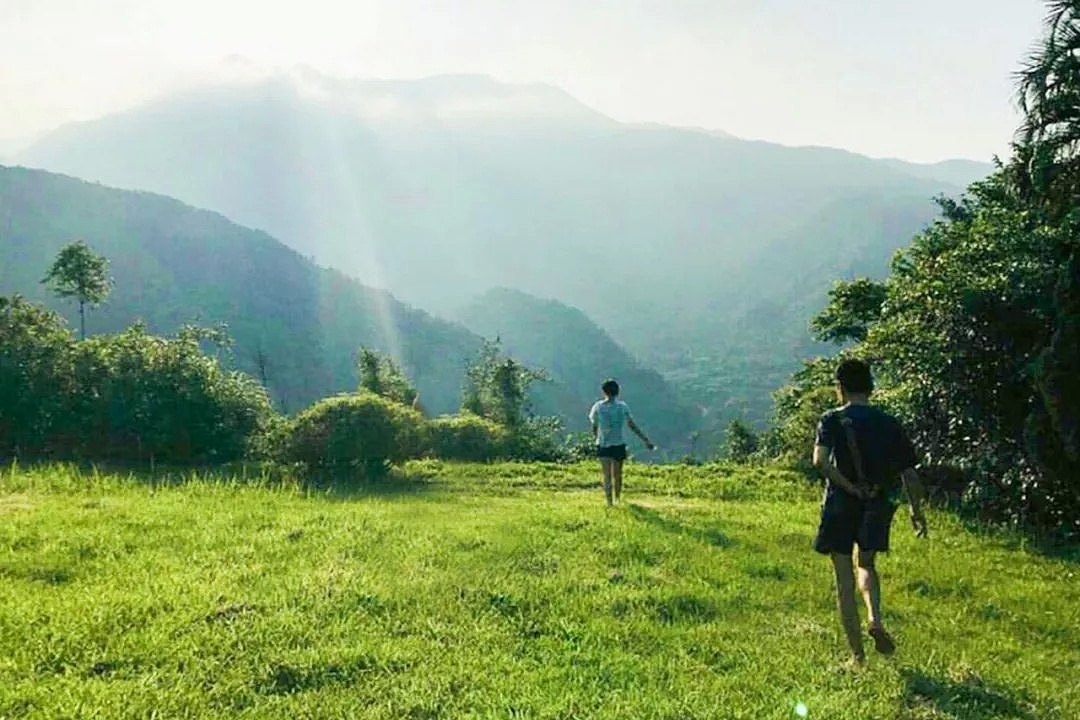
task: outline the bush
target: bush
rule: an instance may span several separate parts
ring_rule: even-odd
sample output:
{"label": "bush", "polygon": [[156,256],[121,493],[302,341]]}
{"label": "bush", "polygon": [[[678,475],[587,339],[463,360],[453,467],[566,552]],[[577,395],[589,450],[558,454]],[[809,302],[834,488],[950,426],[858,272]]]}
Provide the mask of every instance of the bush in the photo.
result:
{"label": "bush", "polygon": [[14,455],[38,455],[53,449],[60,424],[68,417],[71,391],[70,351],[74,339],[61,317],[16,295],[12,297],[0,297],[0,457]]}
{"label": "bush", "polygon": [[428,449],[437,458],[451,460],[476,461],[487,461],[508,457],[510,434],[504,427],[494,422],[469,413],[459,415],[438,417],[427,423]]}
{"label": "bush", "polygon": [[175,338],[151,337],[141,325],[117,335],[100,336],[78,343],[58,316],[18,297],[0,299],[0,454],[27,457],[56,456],[100,460],[137,461],[153,460],[165,463],[222,463],[240,459],[248,453],[253,439],[264,432],[274,415],[264,389],[246,375],[223,369],[215,358],[205,355],[199,347],[200,332],[188,328]]}
{"label": "bush", "polygon": [[561,424],[556,417],[530,417],[510,430],[510,437],[508,454],[512,459],[529,462],[557,462],[565,459],[565,454],[558,439],[562,429]]}
{"label": "bush", "polygon": [[400,404],[367,392],[356,394],[345,394],[321,400],[303,411],[294,419],[285,435],[282,451],[284,461],[303,463],[309,467],[340,468],[362,465],[369,467],[397,463],[420,455],[423,445],[423,418],[419,413]]}
{"label": "bush", "polygon": [[591,460],[597,458],[597,448],[595,439],[590,432],[579,432],[567,435],[561,447],[562,459],[569,463]]}
{"label": "bush", "polygon": [[247,375],[223,369],[216,359],[201,352],[197,334],[182,332],[178,338],[163,338],[150,335],[139,325],[117,335],[99,336],[74,345],[72,349],[76,394],[72,399],[67,434],[81,456],[117,460],[151,460],[168,463],[222,463],[241,459],[247,455],[254,439],[266,431],[274,414],[264,388]]}
{"label": "bush", "polygon": [[724,458],[737,463],[746,463],[759,448],[759,438],[748,425],[739,419],[733,419],[726,428],[723,450]]}

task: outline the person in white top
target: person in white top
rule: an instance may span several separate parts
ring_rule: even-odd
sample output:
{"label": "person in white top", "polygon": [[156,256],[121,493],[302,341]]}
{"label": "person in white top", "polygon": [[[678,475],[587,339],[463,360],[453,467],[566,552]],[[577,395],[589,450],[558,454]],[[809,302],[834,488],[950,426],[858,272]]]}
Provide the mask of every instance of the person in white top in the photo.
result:
{"label": "person in white top", "polygon": [[590,410],[588,415],[597,446],[597,454],[601,463],[606,504],[610,506],[621,498],[623,463],[627,456],[626,442],[623,433],[624,425],[637,434],[651,451],[657,448],[636,424],[626,403],[618,399],[620,389],[616,380],[608,379],[601,387],[605,399],[595,403]]}

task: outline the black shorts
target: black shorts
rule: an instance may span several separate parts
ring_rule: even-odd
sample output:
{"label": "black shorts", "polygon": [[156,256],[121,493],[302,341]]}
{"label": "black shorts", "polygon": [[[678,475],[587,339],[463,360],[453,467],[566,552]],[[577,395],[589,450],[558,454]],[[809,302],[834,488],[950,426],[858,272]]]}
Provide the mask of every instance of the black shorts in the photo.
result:
{"label": "black shorts", "polygon": [[619,461],[624,461],[627,457],[627,447],[624,443],[620,445],[606,446],[597,446],[597,457],[602,458],[607,458]]}
{"label": "black shorts", "polygon": [[889,500],[883,499],[862,500],[837,489],[823,502],[819,527],[813,548],[822,555],[835,553],[851,555],[855,544],[863,552],[888,552],[890,528],[897,506]]}

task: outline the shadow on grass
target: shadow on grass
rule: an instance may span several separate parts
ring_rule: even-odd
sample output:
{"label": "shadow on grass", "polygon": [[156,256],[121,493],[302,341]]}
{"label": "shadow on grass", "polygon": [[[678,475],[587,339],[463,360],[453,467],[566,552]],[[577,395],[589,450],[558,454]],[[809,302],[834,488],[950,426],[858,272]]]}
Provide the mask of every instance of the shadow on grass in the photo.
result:
{"label": "shadow on grass", "polygon": [[299,483],[301,488],[308,491],[318,492],[328,499],[344,501],[373,497],[385,498],[415,496],[440,489],[436,483],[420,475],[409,474],[397,469],[370,471],[358,471],[306,473],[300,476]]}
{"label": "shadow on grass", "polygon": [[987,685],[975,675],[957,680],[931,676],[909,667],[901,671],[906,681],[905,696],[910,706],[928,705],[944,717],[956,720],[987,720],[992,718],[1015,720],[1036,720],[1037,716],[1031,709],[1031,704],[1027,696],[1015,697],[1013,693]]}
{"label": "shadow on grass", "polygon": [[632,516],[657,528],[669,533],[685,536],[711,546],[722,548],[729,548],[735,546],[735,541],[729,538],[718,529],[703,529],[688,525],[653,509],[634,503],[630,503],[627,508]]}
{"label": "shadow on grass", "polygon": [[983,539],[998,543],[1010,550],[1025,551],[1051,559],[1063,561],[1072,564],[1080,564],[1080,541],[1032,532],[1025,532],[978,518],[971,511],[957,510],[955,514],[966,531]]}

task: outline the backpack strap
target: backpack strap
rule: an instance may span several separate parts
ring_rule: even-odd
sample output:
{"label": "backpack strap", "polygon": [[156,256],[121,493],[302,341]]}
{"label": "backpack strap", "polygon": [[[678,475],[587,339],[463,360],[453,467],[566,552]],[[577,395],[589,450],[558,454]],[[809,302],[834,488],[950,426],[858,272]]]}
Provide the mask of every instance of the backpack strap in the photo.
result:
{"label": "backpack strap", "polygon": [[861,455],[857,444],[853,421],[848,417],[845,416],[840,418],[840,422],[845,434],[847,445],[850,453],[858,484],[865,485],[866,481]]}

